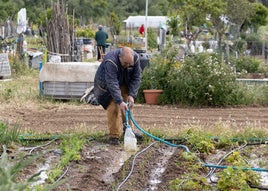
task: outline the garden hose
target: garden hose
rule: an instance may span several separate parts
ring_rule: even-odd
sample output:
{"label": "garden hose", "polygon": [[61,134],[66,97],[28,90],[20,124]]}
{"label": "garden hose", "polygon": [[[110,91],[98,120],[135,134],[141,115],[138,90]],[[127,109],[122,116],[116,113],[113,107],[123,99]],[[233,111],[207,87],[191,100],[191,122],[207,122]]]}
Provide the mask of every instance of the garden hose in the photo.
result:
{"label": "garden hose", "polygon": [[30,138],[34,136],[30,134],[25,134],[23,135],[19,135],[19,140],[22,141],[45,141],[56,140],[60,139],[59,136],[55,135],[53,135],[49,137],[34,138]]}
{"label": "garden hose", "polygon": [[[214,168],[225,169],[227,168],[231,166],[220,165],[208,164],[203,164],[203,166],[211,168]],[[267,169],[259,168],[248,168],[245,167],[241,169],[244,170],[249,170],[261,172],[268,172],[268,171]],[[239,167],[238,167],[232,166],[233,170],[234,169],[236,170],[241,168]]]}
{"label": "garden hose", "polygon": [[187,146],[183,145],[180,145],[179,143],[179,145],[171,143],[153,135],[149,133],[144,130],[137,124],[132,115],[130,111],[130,110],[129,108],[126,112],[126,119],[128,119],[128,114],[131,120],[138,130],[139,130],[143,133],[152,138],[155,140],[159,141],[168,145],[172,147],[180,147],[186,150],[186,152],[188,152],[189,154],[190,151]]}

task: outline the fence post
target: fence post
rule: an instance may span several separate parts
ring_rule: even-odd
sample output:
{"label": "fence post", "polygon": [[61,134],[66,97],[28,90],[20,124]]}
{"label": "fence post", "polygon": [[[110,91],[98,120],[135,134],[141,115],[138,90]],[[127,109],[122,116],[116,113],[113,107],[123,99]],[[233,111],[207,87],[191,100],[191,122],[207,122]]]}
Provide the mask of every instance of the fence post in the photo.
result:
{"label": "fence post", "polygon": [[[41,81],[39,81],[39,92],[41,96],[43,93],[43,85]],[[42,60],[39,64],[39,74],[42,68]]]}

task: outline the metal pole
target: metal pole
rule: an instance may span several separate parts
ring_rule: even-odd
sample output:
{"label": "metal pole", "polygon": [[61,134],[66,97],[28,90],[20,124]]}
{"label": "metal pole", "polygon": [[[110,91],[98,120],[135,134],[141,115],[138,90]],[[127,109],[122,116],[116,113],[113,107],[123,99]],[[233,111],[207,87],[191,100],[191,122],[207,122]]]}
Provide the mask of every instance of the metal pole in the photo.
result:
{"label": "metal pole", "polygon": [[147,53],[147,27],[148,21],[147,23],[148,9],[148,0],[146,0],[146,4],[145,17],[145,49]]}

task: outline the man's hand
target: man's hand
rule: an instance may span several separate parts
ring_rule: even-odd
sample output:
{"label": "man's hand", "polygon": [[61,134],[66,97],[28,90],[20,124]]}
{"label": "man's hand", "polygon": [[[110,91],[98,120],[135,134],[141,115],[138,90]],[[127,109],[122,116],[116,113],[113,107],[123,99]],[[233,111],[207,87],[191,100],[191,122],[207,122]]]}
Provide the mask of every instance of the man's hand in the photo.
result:
{"label": "man's hand", "polygon": [[128,96],[127,99],[128,104],[129,102],[129,106],[131,109],[134,105],[134,98],[132,96]]}
{"label": "man's hand", "polygon": [[124,102],[123,101],[120,105],[120,109],[125,116],[126,110],[128,110],[128,107],[126,103]]}

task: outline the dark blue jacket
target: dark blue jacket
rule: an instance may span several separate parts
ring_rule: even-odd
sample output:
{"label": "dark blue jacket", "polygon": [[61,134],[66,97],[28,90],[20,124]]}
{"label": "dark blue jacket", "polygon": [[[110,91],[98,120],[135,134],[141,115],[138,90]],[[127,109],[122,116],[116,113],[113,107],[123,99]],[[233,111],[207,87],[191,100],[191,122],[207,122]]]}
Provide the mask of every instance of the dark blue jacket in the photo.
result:
{"label": "dark blue jacket", "polygon": [[135,98],[138,92],[141,80],[141,74],[140,59],[138,54],[134,51],[134,65],[127,68],[123,68],[120,62],[119,58],[119,54],[120,50],[116,49],[106,54],[95,75],[94,84],[94,94],[100,104],[105,108],[106,110],[112,99],[119,105],[124,101],[121,94],[120,86],[125,85],[128,89],[128,95],[129,95]]}

